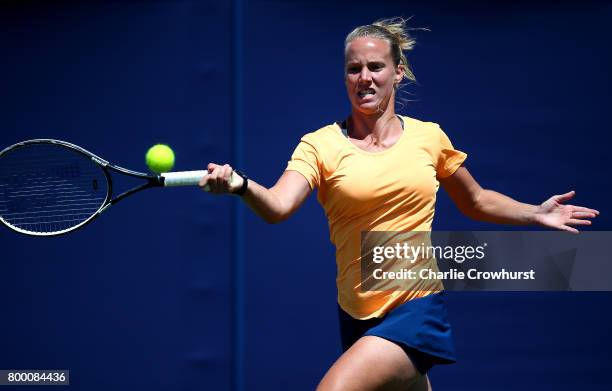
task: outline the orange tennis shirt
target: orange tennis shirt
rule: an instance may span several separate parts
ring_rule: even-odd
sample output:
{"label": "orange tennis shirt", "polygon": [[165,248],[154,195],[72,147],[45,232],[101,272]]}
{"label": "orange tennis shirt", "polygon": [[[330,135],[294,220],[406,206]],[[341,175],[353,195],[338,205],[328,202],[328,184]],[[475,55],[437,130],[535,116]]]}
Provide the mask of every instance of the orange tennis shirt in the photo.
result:
{"label": "orange tennis shirt", "polygon": [[338,302],[342,309],[357,319],[380,317],[404,302],[443,289],[438,280],[415,280],[412,289],[387,291],[362,291],[360,262],[361,256],[361,231],[387,231],[402,232],[431,230],[437,191],[439,187],[438,179],[452,175],[468,156],[464,153],[454,149],[448,137],[437,124],[403,116],[404,130],[398,141],[392,147],[380,152],[369,152],[362,150],[345,137],[339,124],[331,124],[302,137],[288,164],[287,170],[297,171],[305,177],[312,189],[318,187],[318,200],[323,207],[329,222],[330,238],[336,249]]}

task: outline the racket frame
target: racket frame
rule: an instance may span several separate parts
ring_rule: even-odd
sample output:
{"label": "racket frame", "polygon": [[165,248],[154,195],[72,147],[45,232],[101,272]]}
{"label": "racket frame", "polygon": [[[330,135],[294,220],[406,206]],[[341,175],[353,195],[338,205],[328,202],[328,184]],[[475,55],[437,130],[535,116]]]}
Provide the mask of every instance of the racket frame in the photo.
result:
{"label": "racket frame", "polygon": [[[130,195],[148,188],[164,186],[164,177],[161,175],[152,175],[127,169],[113,164],[81,147],[65,141],[53,139],[33,139],[16,143],[0,151],[0,159],[5,154],[15,149],[34,144],[52,144],[61,146],[72,150],[81,154],[95,162],[101,169],[107,181],[107,193],[103,202],[96,212],[80,223],[72,227],[62,230],[50,232],[36,232],[24,230],[9,223],[0,216],[0,222],[12,230],[30,236],[59,236],[76,230],[84,226],[95,219],[112,205],[113,205]],[[129,176],[146,180],[147,182],[127,190],[113,198],[113,188],[112,177],[109,172],[110,170]]]}

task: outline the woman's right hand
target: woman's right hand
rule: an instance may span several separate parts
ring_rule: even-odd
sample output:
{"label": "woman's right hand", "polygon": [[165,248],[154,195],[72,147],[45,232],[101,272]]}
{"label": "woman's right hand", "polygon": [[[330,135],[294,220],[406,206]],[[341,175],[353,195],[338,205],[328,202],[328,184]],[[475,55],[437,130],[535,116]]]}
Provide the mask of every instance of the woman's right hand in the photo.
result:
{"label": "woman's right hand", "polygon": [[241,188],[243,180],[241,176],[233,174],[233,168],[228,164],[221,165],[213,163],[209,163],[207,167],[209,174],[202,178],[199,183],[199,187],[208,192],[215,194],[224,194],[233,193]]}

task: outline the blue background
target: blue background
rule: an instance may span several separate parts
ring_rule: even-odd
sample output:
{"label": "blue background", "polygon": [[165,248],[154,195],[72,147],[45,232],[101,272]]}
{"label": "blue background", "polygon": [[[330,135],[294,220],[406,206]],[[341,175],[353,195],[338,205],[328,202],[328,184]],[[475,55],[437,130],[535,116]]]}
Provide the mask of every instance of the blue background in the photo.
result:
{"label": "blue background", "polygon": [[[410,58],[419,83],[405,89],[404,98],[415,100],[401,110],[402,114],[440,123],[457,148],[470,154],[466,165],[481,184],[525,202],[538,203],[552,195],[576,189],[576,202],[602,210],[594,229],[612,230],[606,206],[610,194],[608,116],[611,105],[610,2],[432,2],[312,1],[238,1],[213,1],[35,2],[2,2],[0,6],[0,143],[2,147],[30,138],[59,138],[78,144],[119,165],[144,172],[144,152],[155,142],[169,143],[177,154],[176,170],[199,169],[209,161],[230,162],[264,185],[273,185],[302,135],[346,116],[350,109],[343,86],[343,38],[352,28],[381,17],[414,15],[412,26],[430,28],[431,32],[416,32],[418,44]],[[335,261],[324,215],[313,195],[289,222],[268,226],[230,197],[214,197],[193,189],[151,190],[124,201],[84,229],[64,237],[39,239],[0,229],[0,369],[71,369],[71,389],[88,390],[230,390],[311,390],[340,353],[335,298]],[[449,306],[460,363],[433,369],[430,374],[434,389],[473,390],[607,390],[611,388],[610,293],[450,293]],[[448,230],[500,228],[464,218],[440,191],[434,228]]]}

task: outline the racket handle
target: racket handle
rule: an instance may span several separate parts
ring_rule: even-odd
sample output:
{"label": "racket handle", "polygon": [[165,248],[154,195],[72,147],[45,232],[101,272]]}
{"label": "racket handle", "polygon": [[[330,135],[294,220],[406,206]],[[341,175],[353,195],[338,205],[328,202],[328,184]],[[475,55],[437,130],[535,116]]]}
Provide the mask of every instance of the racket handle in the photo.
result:
{"label": "racket handle", "polygon": [[[208,171],[204,170],[198,170],[194,171],[171,172],[160,174],[164,179],[164,186],[198,186],[200,181],[204,176],[208,175]],[[232,184],[236,179],[236,174],[232,173],[231,180]],[[208,185],[203,189],[208,191]]]}
{"label": "racket handle", "polygon": [[198,185],[200,180],[209,172],[205,170],[197,170],[195,171],[190,171],[174,172],[162,173],[161,175],[164,179],[164,186],[193,186]]}

